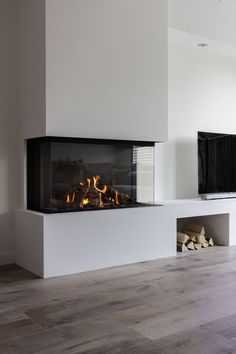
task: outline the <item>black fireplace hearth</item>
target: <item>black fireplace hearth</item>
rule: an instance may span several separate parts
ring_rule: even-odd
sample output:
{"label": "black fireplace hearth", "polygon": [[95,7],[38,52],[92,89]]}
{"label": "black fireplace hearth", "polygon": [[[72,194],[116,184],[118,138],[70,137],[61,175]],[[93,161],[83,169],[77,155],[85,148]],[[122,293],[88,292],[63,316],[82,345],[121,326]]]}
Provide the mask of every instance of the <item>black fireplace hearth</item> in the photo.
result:
{"label": "black fireplace hearth", "polygon": [[54,137],[27,139],[27,209],[48,213],[53,213],[74,211],[99,210],[148,206],[153,205],[154,195],[154,143],[150,142],[109,140]]}

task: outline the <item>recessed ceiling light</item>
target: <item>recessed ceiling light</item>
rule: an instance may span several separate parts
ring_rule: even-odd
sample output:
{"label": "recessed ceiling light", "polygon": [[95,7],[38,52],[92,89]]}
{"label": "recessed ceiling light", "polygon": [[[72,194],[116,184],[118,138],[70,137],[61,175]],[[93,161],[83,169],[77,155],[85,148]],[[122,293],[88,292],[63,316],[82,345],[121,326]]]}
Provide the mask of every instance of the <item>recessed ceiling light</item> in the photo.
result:
{"label": "recessed ceiling light", "polygon": [[210,45],[206,43],[200,43],[198,44],[196,45],[203,48],[204,47],[206,47]]}

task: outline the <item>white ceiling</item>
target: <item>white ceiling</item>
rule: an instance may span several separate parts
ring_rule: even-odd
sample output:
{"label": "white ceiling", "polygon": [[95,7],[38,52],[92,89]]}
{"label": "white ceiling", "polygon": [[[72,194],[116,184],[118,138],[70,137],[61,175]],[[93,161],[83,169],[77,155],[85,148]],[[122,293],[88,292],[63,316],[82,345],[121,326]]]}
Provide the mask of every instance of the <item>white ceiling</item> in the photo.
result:
{"label": "white ceiling", "polygon": [[169,27],[179,30],[210,38],[236,46],[236,0],[168,0],[169,8]]}

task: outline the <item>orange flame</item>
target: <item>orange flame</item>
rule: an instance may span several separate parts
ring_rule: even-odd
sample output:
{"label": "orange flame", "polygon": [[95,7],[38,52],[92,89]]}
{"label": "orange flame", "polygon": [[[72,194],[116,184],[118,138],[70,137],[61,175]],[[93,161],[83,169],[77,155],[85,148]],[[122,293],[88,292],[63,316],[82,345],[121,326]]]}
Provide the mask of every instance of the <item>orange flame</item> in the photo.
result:
{"label": "orange flame", "polygon": [[89,178],[87,178],[88,189],[89,188],[90,188],[91,183],[91,179]]}
{"label": "orange flame", "polygon": [[89,199],[88,198],[84,198],[82,201],[82,205],[84,206],[88,204],[89,203]]}
{"label": "orange flame", "polygon": [[66,198],[66,202],[69,203],[74,203],[75,201],[75,191],[72,195],[71,197],[70,194],[67,194]]}
{"label": "orange flame", "polygon": [[[120,195],[118,191],[115,187],[114,184],[111,189],[107,185],[103,185],[101,182],[99,185],[100,178],[99,174],[95,176],[90,177],[92,178],[87,178],[86,190],[83,189],[84,195],[84,196],[79,205],[80,209],[90,204],[92,205],[95,204],[102,208],[108,203],[112,203],[114,205],[118,206],[120,205],[119,198]],[[76,196],[77,191],[72,192],[74,193],[68,193],[66,196],[66,203],[70,204],[70,206],[75,206],[79,207],[75,203],[77,203]],[[99,200],[96,200],[97,197],[94,194],[92,190],[90,191],[90,190],[91,186],[92,187],[98,192]],[[85,183],[81,182],[80,183],[81,186],[85,186]],[[91,198],[90,196],[90,192],[91,192]]]}
{"label": "orange flame", "polygon": [[98,181],[99,183],[100,177],[101,176],[93,176],[94,186],[94,187],[98,192],[103,193],[105,194],[107,190],[107,186],[105,185],[103,189],[99,189],[97,186]]}
{"label": "orange flame", "polygon": [[119,204],[119,193],[117,190],[115,193],[115,202],[118,206]]}
{"label": "orange flame", "polygon": [[100,207],[104,207],[104,205],[102,199],[102,194],[103,193],[99,192],[99,205]]}

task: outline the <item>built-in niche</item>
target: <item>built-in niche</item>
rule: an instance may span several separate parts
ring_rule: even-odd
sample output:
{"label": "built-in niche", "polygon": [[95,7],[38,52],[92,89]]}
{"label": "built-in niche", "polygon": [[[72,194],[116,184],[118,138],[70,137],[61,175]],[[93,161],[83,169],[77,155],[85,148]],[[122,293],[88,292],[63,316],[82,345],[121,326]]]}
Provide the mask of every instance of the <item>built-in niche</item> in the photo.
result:
{"label": "built-in niche", "polygon": [[229,214],[218,214],[216,215],[206,215],[194,217],[182,218],[178,218],[176,228],[178,232],[182,233],[184,230],[184,224],[191,224],[200,225],[204,226],[205,232],[205,236],[208,241],[211,237],[213,240],[215,245],[229,246]]}

